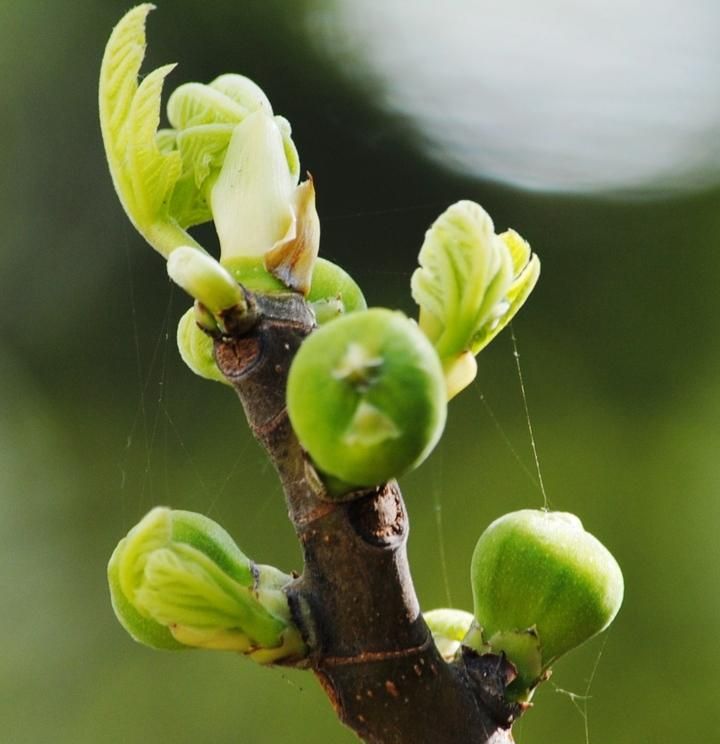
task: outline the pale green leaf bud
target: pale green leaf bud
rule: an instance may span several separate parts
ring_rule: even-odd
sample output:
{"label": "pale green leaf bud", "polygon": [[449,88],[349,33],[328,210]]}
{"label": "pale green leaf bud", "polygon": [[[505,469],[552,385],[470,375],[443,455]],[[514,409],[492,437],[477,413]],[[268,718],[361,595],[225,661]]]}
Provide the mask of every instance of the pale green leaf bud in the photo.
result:
{"label": "pale green leaf bud", "polygon": [[290,581],[289,577],[270,567],[256,566],[244,555],[221,527],[202,515],[156,507],[120,543],[112,556],[108,569],[113,606],[120,621],[135,639],[157,648],[195,647],[238,651],[250,655],[264,663],[304,654],[304,645],[290,618],[289,608],[282,587]]}
{"label": "pale green leaf bud", "polygon": [[237,103],[248,113],[261,109],[272,115],[273,111],[271,104],[263,90],[252,80],[242,75],[234,73],[227,73],[219,76],[210,83],[209,87],[222,93]]}
{"label": "pale green leaf bud", "polygon": [[[179,246],[190,245],[202,250],[185,229],[216,217],[224,258],[239,249],[249,255],[261,255],[271,250],[278,240],[287,240],[298,219],[290,199],[299,179],[299,159],[287,120],[274,116],[268,98],[254,82],[238,74],[221,75],[208,85],[189,83],[180,86],[169,98],[167,112],[172,129],[158,130],[163,81],[175,65],[166,65],[138,80],[145,49],[145,20],[153,6],[145,3],[129,11],[113,30],[103,57],[99,90],[100,120],[106,154],[116,191],[131,222],[153,247],[166,258]],[[222,184],[213,200],[213,186],[219,178]],[[227,152],[232,151],[232,163],[223,168]],[[239,168],[248,169],[246,178],[237,178]],[[218,218],[211,201],[221,210]],[[310,265],[315,255],[303,259]],[[232,139],[239,126],[240,134]]]}
{"label": "pale green leaf bud", "polygon": [[275,120],[282,134],[285,154],[293,183],[297,183],[300,176],[300,161],[297,149],[291,136],[292,130],[289,121],[280,115],[276,115]]}
{"label": "pale green leaf bud", "polygon": [[191,82],[179,86],[169,97],[167,105],[167,113],[168,119],[173,128],[177,130],[184,130],[196,126],[216,124],[238,124],[248,113],[247,108],[241,105],[219,91],[200,83]]}
{"label": "pale green leaf bud", "polygon": [[227,270],[222,267],[214,258],[191,247],[182,247],[175,250],[169,257],[167,263],[168,274],[172,280],[216,316],[221,316],[223,312],[236,307],[243,308],[246,303],[242,289]]}
{"label": "pale green leaf bud", "polygon": [[318,324],[322,325],[340,315],[367,309],[366,301],[360,288],[351,276],[339,266],[319,257],[315,263],[310,290],[307,298],[315,313]]}
{"label": "pale green leaf bud", "polygon": [[431,632],[437,648],[443,658],[448,662],[453,660],[460,649],[461,643],[468,633],[474,619],[472,613],[458,609],[440,608],[423,613],[423,617]]}
{"label": "pale green leaf bud", "polygon": [[562,655],[604,630],[617,614],[623,599],[623,578],[619,566],[608,550],[593,536],[584,530],[581,521],[572,514],[534,510],[523,510],[502,516],[488,527],[478,541],[472,559],[472,583],[476,625],[464,642],[477,650],[505,654],[518,670],[518,678],[511,686],[517,697],[527,696],[551,664]]}
{"label": "pale green leaf bud", "polygon": [[234,130],[222,168],[211,192],[211,207],[221,247],[221,259],[223,263],[237,256],[256,256],[264,254],[285,236],[293,221],[290,199],[295,186],[288,168],[281,132],[274,118],[259,109],[245,118]]}
{"label": "pale green leaf bud", "polygon": [[513,231],[497,236],[492,220],[477,203],[461,200],[447,209],[433,224],[427,232],[419,256],[420,267],[414,272],[411,283],[413,297],[420,307],[419,325],[436,347],[443,364],[447,381],[448,397],[452,397],[475,379],[476,367],[473,358],[509,322],[521,306],[534,286],[539,274],[539,260],[531,254],[528,244]]}

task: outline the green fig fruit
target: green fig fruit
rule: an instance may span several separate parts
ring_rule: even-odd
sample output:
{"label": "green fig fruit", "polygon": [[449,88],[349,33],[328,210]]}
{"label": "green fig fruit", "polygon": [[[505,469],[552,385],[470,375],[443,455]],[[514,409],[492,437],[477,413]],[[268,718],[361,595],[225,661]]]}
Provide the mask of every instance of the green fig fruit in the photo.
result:
{"label": "green fig fruit", "polygon": [[518,669],[517,688],[532,689],[550,665],[559,657],[602,631],[612,622],[622,603],[624,587],[621,570],[610,552],[592,535],[585,531],[580,520],[573,514],[538,510],[524,510],[508,514],[494,521],[479,538],[472,559],[471,569],[475,620],[481,634],[481,642],[473,644],[466,640],[466,645],[482,646],[493,653],[503,652]]}
{"label": "green fig fruit", "polygon": [[[334,314],[346,313],[366,309],[366,303],[362,292],[357,284],[347,272],[335,264],[323,258],[318,258],[314,263],[310,288],[307,299],[314,308],[317,303],[322,307],[327,303],[336,303],[338,309]],[[237,281],[251,291],[261,293],[287,292],[288,288],[277,278],[266,269],[262,257],[237,257],[223,263],[225,267]],[[322,320],[318,318],[320,325]]]}
{"label": "green fig fruit", "polygon": [[415,323],[399,312],[378,308],[343,316],[314,332],[302,344],[290,368],[287,392],[288,413],[295,432],[319,471],[352,487],[372,486],[401,475],[422,462],[436,444],[442,432],[446,416],[446,397],[443,373],[436,351]]}
{"label": "green fig fruit", "polygon": [[216,364],[213,351],[214,342],[212,337],[198,326],[196,309],[192,306],[184,313],[179,322],[177,332],[177,343],[181,358],[190,369],[197,375],[206,379],[215,381],[230,385],[230,383],[220,371]]}

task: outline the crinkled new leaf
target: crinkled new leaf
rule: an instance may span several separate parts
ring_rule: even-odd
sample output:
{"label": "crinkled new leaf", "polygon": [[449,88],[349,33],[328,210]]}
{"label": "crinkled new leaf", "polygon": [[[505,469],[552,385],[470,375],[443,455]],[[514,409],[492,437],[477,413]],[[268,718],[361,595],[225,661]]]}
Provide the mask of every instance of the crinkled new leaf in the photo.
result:
{"label": "crinkled new leaf", "polygon": [[99,93],[100,120],[106,155],[115,187],[121,202],[131,221],[148,242],[165,257],[180,244],[201,247],[185,232],[169,210],[172,192],[181,175],[183,166],[181,154],[168,148],[167,137],[162,137],[160,147],[155,135],[159,124],[161,95],[164,80],[175,65],[166,65],[151,72],[138,85],[138,75],[145,51],[145,24],[147,16],[154,6],[143,3],[127,13],[114,29],[108,42],[101,66]]}
{"label": "crinkled new leaf", "polygon": [[460,201],[450,207],[438,218],[427,232],[419,254],[420,267],[414,272],[411,283],[413,297],[420,307],[419,325],[434,345],[443,363],[448,383],[449,398],[473,380],[477,369],[472,357],[488,344],[510,321],[527,298],[538,278],[540,267],[539,259],[531,253],[529,245],[514,230],[496,236],[492,220],[482,207],[472,201]]}

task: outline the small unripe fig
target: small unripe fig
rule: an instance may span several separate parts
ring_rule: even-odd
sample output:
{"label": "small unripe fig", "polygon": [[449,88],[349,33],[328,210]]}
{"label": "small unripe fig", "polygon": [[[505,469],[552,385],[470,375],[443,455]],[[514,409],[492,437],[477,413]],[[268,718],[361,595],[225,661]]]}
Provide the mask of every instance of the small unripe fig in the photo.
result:
{"label": "small unripe fig", "polygon": [[531,690],[551,664],[559,657],[602,631],[612,622],[622,603],[624,587],[621,570],[612,555],[595,537],[584,530],[581,521],[573,514],[536,510],[523,510],[505,515],[491,524],[479,538],[473,555],[471,568],[475,620],[481,634],[481,644],[466,639],[466,644],[498,654],[503,652],[518,669],[517,689]]}
{"label": "small unripe fig", "polygon": [[308,300],[314,308],[319,325],[342,313],[348,313],[367,309],[366,301],[360,288],[351,276],[338,265],[320,257],[315,262]]}
{"label": "small unripe fig", "polygon": [[180,319],[177,331],[177,344],[182,359],[189,368],[197,375],[206,379],[220,382],[229,385],[228,381],[218,368],[213,355],[213,339],[198,326],[195,307],[191,307]]}
{"label": "small unripe fig", "polygon": [[[319,258],[314,262],[311,284],[307,299],[315,309],[319,325],[340,314],[366,309],[365,299],[359,286],[347,272],[337,265],[323,258]],[[285,292],[289,289],[265,268],[262,258],[242,256],[226,261],[224,265],[239,284],[254,292],[262,293]]]}
{"label": "small unripe fig", "polygon": [[474,619],[473,614],[463,610],[451,608],[440,608],[432,610],[423,613],[423,617],[429,628],[436,646],[442,657],[449,662],[453,660],[460,648],[462,642],[470,629]]}
{"label": "small unripe fig", "polygon": [[422,462],[436,444],[442,432],[446,416],[446,400],[444,379],[439,359],[433,347],[415,323],[399,312],[377,308],[343,316],[320,328],[303,342],[290,368],[287,392],[288,413],[296,435],[320,471],[353,487],[372,486],[401,475]]}

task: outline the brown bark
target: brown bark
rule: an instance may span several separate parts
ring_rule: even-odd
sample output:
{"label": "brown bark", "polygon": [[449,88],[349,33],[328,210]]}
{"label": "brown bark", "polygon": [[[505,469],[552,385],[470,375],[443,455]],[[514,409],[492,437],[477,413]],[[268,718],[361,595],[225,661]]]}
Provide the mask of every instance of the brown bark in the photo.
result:
{"label": "brown bark", "polygon": [[237,391],[253,433],[267,451],[282,481],[292,522],[303,548],[305,565],[302,575],[286,590],[294,616],[310,650],[307,663],[315,672],[341,719],[365,741],[380,744],[510,744],[513,740],[509,728],[521,710],[505,701],[503,691],[513,671],[503,658],[465,653],[459,661],[449,665],[440,656],[420,612],[407,561],[408,516],[396,482],[353,494],[351,499],[340,502],[329,499],[324,487],[294,434],[285,409],[285,389],[288,370],[296,349],[315,325],[311,310],[298,294],[254,297],[254,324],[238,323],[234,335],[215,341],[216,362]]}

